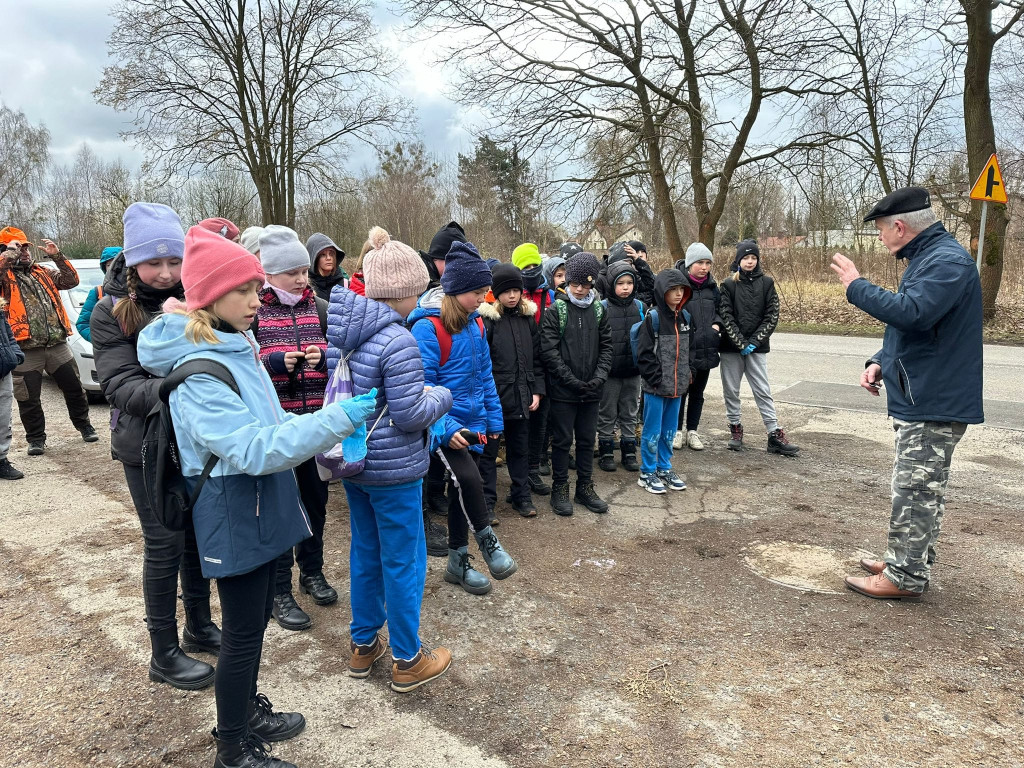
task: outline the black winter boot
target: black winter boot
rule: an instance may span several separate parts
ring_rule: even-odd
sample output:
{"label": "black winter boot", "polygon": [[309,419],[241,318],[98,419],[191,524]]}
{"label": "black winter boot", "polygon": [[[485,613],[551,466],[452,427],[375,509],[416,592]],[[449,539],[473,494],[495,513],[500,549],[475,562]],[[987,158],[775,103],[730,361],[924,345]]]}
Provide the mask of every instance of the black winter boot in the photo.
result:
{"label": "black winter boot", "polygon": [[425,507],[423,515],[427,554],[436,557],[446,557],[448,552],[447,539],[447,530],[445,526],[434,522],[431,518],[430,512]]}
{"label": "black winter boot", "polygon": [[215,676],[215,670],[211,665],[187,656],[179,646],[176,626],[150,633],[152,648],[152,653],[149,671],[149,680],[156,682],[165,682],[176,688],[184,690],[197,690],[205,688],[213,684]]}
{"label": "black winter boot", "polygon": [[551,470],[549,454],[544,454],[541,458],[537,473],[542,477],[551,475]]}
{"label": "black winter boot", "polygon": [[212,733],[217,742],[217,754],[213,768],[298,768],[295,765],[276,758],[270,757],[267,743],[258,736],[250,733],[238,741],[229,742],[220,739],[215,728]]}
{"label": "black winter boot", "polygon": [[783,430],[779,428],[768,434],[767,452],[781,455],[791,457],[797,456],[800,451],[799,447],[789,442]]}
{"label": "black winter boot", "polygon": [[626,438],[620,439],[621,464],[625,470],[631,472],[640,472],[640,467],[636,456],[637,444],[636,439]]}
{"label": "black winter boot", "polygon": [[0,460],[0,479],[9,480],[18,480],[24,478],[24,473],[18,470],[5,458],[5,459]]}
{"label": "black winter boot", "polygon": [[614,451],[615,448],[613,440],[601,439],[598,446],[600,457],[598,465],[601,470],[608,472],[614,472],[617,468],[617,464],[615,460]]}
{"label": "black winter boot", "polygon": [[551,491],[551,487],[542,480],[538,470],[531,470],[528,476],[528,482],[531,492],[540,495],[549,495]]}
{"label": "black winter boot", "polygon": [[292,713],[274,712],[272,704],[264,694],[260,693],[249,703],[249,718],[248,725],[250,733],[257,735],[265,742],[279,742],[292,738],[297,735],[305,728],[306,722],[303,715],[299,713]]}
{"label": "black winter boot", "polygon": [[552,508],[555,513],[561,516],[569,516],[573,515],[574,509],[569,497],[569,486],[567,482],[565,483],[555,483],[552,487],[550,502]]}
{"label": "black winter boot", "polygon": [[727,444],[728,450],[739,451],[743,449],[743,429],[742,424],[729,424],[731,438]]}
{"label": "black winter boot", "polygon": [[221,642],[221,631],[212,620],[209,602],[204,603],[185,609],[186,624],[183,632],[181,647],[183,651],[191,653],[203,652],[215,655],[219,653]]}
{"label": "black winter boot", "polygon": [[598,496],[595,490],[592,482],[581,483],[577,482],[574,497],[574,501],[578,502],[591,511],[597,513],[608,513],[609,505]]}
{"label": "black winter boot", "polygon": [[427,481],[425,484],[424,501],[424,509],[438,516],[447,517],[448,511],[448,501],[445,495],[445,486],[444,482],[438,484]]}
{"label": "black winter boot", "polygon": [[312,624],[311,618],[297,604],[291,591],[274,596],[272,616],[283,629],[297,631],[308,629]]}
{"label": "black winter boot", "polygon": [[317,573],[308,575],[304,574],[300,574],[299,581],[300,591],[311,596],[316,604],[322,606],[330,605],[338,601],[338,593],[327,581],[322,571]]}

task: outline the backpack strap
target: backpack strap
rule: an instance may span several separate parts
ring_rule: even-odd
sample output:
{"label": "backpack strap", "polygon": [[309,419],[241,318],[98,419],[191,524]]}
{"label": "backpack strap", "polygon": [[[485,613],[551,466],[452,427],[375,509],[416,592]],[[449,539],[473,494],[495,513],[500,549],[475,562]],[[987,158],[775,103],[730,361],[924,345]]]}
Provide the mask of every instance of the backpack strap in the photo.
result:
{"label": "backpack strap", "polygon": [[647,314],[651,316],[652,329],[656,338],[660,331],[660,323],[659,314],[656,308],[652,308]]}
{"label": "backpack strap", "polygon": [[634,297],[634,302],[637,307],[640,314],[641,320],[645,317],[646,311],[645,306],[642,301]]}
{"label": "backpack strap", "polygon": [[564,334],[568,319],[567,314],[567,308],[564,301],[555,301],[555,307],[557,312],[559,331],[559,335],[561,338]]}
{"label": "backpack strap", "polygon": [[328,325],[328,302],[314,294],[314,299],[322,333],[326,340]]}
{"label": "backpack strap", "polygon": [[486,336],[485,326],[482,317],[478,315],[476,319],[477,324],[481,334],[481,338],[485,338]]}
{"label": "backpack strap", "polygon": [[434,314],[426,317],[434,327],[438,342],[440,351],[439,362],[439,367],[443,367],[447,363],[451,353],[452,343],[452,337],[445,328],[440,318]]}
{"label": "backpack strap", "polygon": [[198,374],[208,374],[218,379],[230,387],[235,394],[241,396],[234,378],[229,369],[221,363],[210,359],[200,358],[187,361],[170,372],[161,383],[159,390],[159,397],[164,403],[168,402],[170,394],[174,390],[190,376]]}
{"label": "backpack strap", "polygon": [[593,304],[596,318],[599,325],[602,320],[605,313],[605,307],[603,302],[594,302]]}

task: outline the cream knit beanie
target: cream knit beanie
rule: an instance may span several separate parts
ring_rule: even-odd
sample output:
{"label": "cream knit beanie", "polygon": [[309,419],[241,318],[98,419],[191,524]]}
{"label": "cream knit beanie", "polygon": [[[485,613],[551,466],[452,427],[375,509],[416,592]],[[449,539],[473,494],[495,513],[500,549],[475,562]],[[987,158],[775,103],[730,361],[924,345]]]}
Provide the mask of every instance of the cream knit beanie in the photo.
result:
{"label": "cream knit beanie", "polygon": [[403,243],[391,240],[390,235],[381,227],[372,227],[368,237],[373,249],[366,253],[363,262],[363,275],[366,297],[374,299],[401,299],[422,294],[430,281],[426,266],[418,254],[409,246]]}

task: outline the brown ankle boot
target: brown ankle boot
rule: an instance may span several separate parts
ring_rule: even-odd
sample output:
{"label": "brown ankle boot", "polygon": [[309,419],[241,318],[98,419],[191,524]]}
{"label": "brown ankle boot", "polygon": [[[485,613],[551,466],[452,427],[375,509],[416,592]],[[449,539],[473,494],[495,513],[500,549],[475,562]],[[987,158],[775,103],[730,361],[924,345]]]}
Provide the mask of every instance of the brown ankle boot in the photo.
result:
{"label": "brown ankle boot", "polygon": [[392,680],[391,687],[394,691],[402,693],[411,691],[423,684],[441,676],[449,667],[452,660],[451,653],[447,648],[437,647],[432,651],[422,646],[420,651],[415,658],[409,661],[394,660],[392,667]]}
{"label": "brown ankle boot", "polygon": [[371,645],[357,645],[354,641],[350,641],[351,655],[348,673],[350,677],[362,679],[370,675],[374,662],[386,654],[388,647],[387,642],[379,633]]}

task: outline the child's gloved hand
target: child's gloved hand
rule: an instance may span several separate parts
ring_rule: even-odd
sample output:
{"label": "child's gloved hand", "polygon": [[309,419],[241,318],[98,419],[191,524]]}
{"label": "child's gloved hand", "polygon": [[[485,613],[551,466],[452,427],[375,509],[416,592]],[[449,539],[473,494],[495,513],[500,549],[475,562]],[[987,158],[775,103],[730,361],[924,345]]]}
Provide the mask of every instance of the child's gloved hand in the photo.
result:
{"label": "child's gloved hand", "polygon": [[740,352],[741,356],[746,356],[752,353],[756,348],[756,344],[749,344]]}
{"label": "child's gloved hand", "polygon": [[353,397],[347,400],[343,400],[338,403],[354,425],[357,426],[363,423],[373,414],[377,406],[376,398],[378,389],[374,388],[367,393]]}

